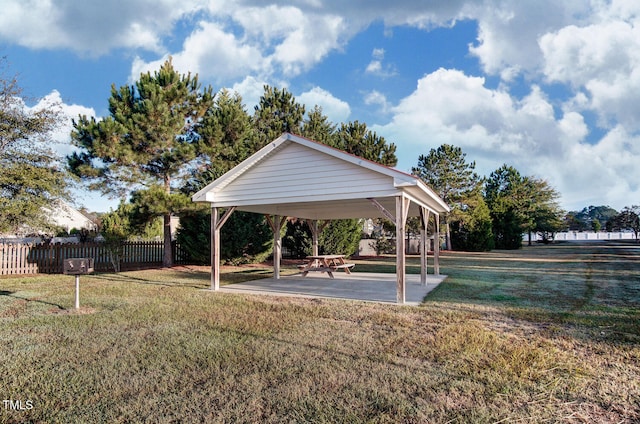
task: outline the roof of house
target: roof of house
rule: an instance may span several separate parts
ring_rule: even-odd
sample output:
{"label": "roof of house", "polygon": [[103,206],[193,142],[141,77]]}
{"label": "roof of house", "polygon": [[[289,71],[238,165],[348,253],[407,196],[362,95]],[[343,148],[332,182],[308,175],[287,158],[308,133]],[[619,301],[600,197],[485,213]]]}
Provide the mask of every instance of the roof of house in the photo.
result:
{"label": "roof of house", "polygon": [[437,214],[450,211],[448,205],[431,189],[417,177],[345,152],[300,136],[285,133],[192,196],[192,201],[212,203],[212,207],[227,207],[236,206],[237,210],[310,219],[371,218],[386,216],[383,210],[395,211],[395,197],[402,196],[412,200],[408,216],[418,216],[420,205]]}
{"label": "roof of house", "polygon": [[58,200],[53,202],[49,208],[45,208],[51,222],[56,225],[62,227],[67,230],[76,229],[87,229],[92,230],[96,229],[96,225],[91,218],[86,215],[81,211],[75,208],[69,204],[61,200]]}

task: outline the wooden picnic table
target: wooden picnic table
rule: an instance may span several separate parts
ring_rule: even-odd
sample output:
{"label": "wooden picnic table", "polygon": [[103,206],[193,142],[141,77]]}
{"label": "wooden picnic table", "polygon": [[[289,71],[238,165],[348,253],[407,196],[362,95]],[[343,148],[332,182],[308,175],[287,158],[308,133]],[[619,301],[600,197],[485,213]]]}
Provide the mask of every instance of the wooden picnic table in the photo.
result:
{"label": "wooden picnic table", "polygon": [[301,266],[302,276],[306,276],[309,272],[327,272],[330,278],[334,278],[333,272],[342,269],[345,273],[350,274],[350,269],[356,264],[346,263],[344,255],[337,255],[328,255],[306,256],[307,261],[308,262]]}

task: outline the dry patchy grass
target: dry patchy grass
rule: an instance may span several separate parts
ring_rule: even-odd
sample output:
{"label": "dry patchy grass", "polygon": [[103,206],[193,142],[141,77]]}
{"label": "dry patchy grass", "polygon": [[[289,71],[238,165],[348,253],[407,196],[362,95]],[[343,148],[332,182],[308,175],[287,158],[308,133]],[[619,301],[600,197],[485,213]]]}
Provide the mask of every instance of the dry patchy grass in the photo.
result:
{"label": "dry patchy grass", "polygon": [[[442,272],[450,276],[419,308],[346,301],[223,294],[206,291],[210,280],[207,271],[195,267],[81,277],[81,312],[73,311],[73,276],[46,276],[0,279],[0,378],[2,399],[32,401],[33,408],[19,411],[0,409],[0,422],[540,422],[636,422],[640,420],[640,355],[638,319],[640,266],[636,246],[557,246],[478,254],[446,253],[442,259]],[[260,267],[226,269],[222,274],[223,284],[262,277],[270,270]],[[359,262],[355,269],[379,271],[393,265],[384,259]]]}

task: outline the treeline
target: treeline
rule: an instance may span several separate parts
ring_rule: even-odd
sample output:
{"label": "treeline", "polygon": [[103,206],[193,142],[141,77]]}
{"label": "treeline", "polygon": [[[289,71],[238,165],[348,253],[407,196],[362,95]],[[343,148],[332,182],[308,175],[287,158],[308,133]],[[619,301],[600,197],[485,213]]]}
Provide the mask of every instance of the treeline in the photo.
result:
{"label": "treeline", "polygon": [[558,203],[559,193],[544,180],[530,176],[522,176],[516,168],[505,164],[487,177],[481,177],[475,171],[475,161],[466,161],[466,154],[458,147],[445,144],[435,149],[431,149],[428,154],[419,156],[418,165],[411,170],[436,191],[451,207],[451,211],[444,219],[447,249],[478,251],[485,251],[493,249],[517,249],[522,246],[522,233],[539,233],[548,238],[561,229],[563,213]]}
{"label": "treeline", "polygon": [[[240,95],[223,89],[215,94],[211,86],[201,87],[196,76],[179,74],[168,59],[155,73],[143,73],[132,86],[112,87],[109,99],[109,115],[101,119],[80,116],[73,122],[72,141],[78,150],[66,158],[66,171],[84,182],[87,187],[111,196],[132,193],[116,210],[101,216],[101,231],[107,242],[115,245],[132,235],[149,233],[161,227],[164,239],[164,266],[172,265],[170,222],[173,215],[181,218],[178,240],[197,262],[209,262],[209,207],[190,202],[191,195],[285,132],[291,132],[388,166],[396,166],[396,146],[357,121],[333,124],[317,105],[309,111],[286,90],[267,86],[252,113],[247,110]],[[558,193],[542,179],[522,175],[514,168],[506,164],[487,176],[479,176],[475,171],[475,162],[468,160],[460,148],[444,144],[418,157],[413,172],[437,192],[452,208],[452,212],[443,218],[447,248],[468,250],[513,249],[521,247],[522,233],[540,233],[550,240],[554,232],[561,230],[567,221],[557,202]],[[270,229],[263,216],[236,211],[222,229],[222,257],[233,263],[260,260],[267,256],[273,242]],[[359,220],[336,220],[327,224],[319,239],[321,252],[355,253],[362,231]],[[302,256],[310,252],[311,234],[306,222],[292,219],[283,230],[283,243],[293,253]],[[41,191],[23,190],[14,195],[60,194],[62,169],[57,168],[56,179],[30,182]],[[9,216],[29,220],[35,211],[15,207]],[[43,124],[31,137],[41,136],[50,128]],[[1,160],[14,151],[0,145]],[[43,187],[46,181],[56,184],[56,189]],[[23,202],[16,202],[11,205],[29,205],[29,197]],[[3,198],[11,199],[12,193],[3,193]],[[23,140],[16,147],[28,144]],[[27,120],[25,126],[34,124]]]}
{"label": "treeline", "polygon": [[[112,87],[109,103],[109,116],[99,120],[81,115],[74,123],[72,138],[79,151],[67,158],[70,171],[87,183],[89,187],[110,194],[132,191],[131,197],[116,210],[102,217],[102,232],[106,239],[116,244],[118,240],[142,231],[148,223],[161,216],[163,221],[165,248],[165,265],[170,267],[172,258],[169,224],[172,215],[181,216],[178,240],[197,262],[209,261],[210,208],[190,202],[191,195],[285,132],[299,134],[367,159],[391,166],[397,165],[396,147],[358,121],[336,124],[332,123],[317,105],[309,112],[287,90],[267,86],[252,114],[247,111],[239,94],[223,90],[215,94],[211,87],[201,88],[195,75],[179,75],[169,59],[157,72],[144,74],[133,86]],[[271,231],[263,216],[236,211],[223,228],[221,236],[222,258],[234,263],[261,260],[268,254],[272,241]],[[321,250],[353,253],[357,248],[362,230],[357,220],[342,220],[329,223],[320,238]],[[291,251],[304,252],[306,222],[290,221],[283,238]]]}
{"label": "treeline", "polygon": [[637,239],[640,232],[640,206],[636,205],[624,207],[620,212],[608,206],[592,206],[584,207],[581,211],[571,211],[566,214],[564,222],[563,230],[570,231],[593,231],[598,232],[604,230],[609,232],[616,231],[632,231]]}
{"label": "treeline", "polygon": [[[104,137],[113,125],[126,135],[133,131],[159,107],[144,109],[134,114],[132,95],[140,93],[160,91],[164,80],[179,81],[170,61],[165,63],[154,79],[148,75],[139,82],[137,90],[126,89],[112,90],[111,117],[99,122],[83,118],[75,124],[74,140],[86,150],[85,156],[76,154],[68,159],[72,169],[84,179],[97,181],[96,187],[110,190],[117,180],[107,178],[123,173],[133,164],[139,166],[143,159],[150,164],[145,170],[148,186],[135,191],[128,202],[103,218],[104,232],[120,238],[138,232],[154,217],[175,213],[182,218],[177,240],[196,262],[207,263],[210,257],[210,211],[208,207],[192,204],[189,199],[191,195],[285,132],[299,134],[364,158],[390,166],[396,165],[396,147],[358,121],[337,124],[330,122],[318,105],[308,112],[287,90],[267,86],[252,114],[245,109],[239,94],[223,91],[212,97],[209,108],[189,123],[188,131],[181,137],[170,137],[171,143],[147,142],[148,135],[135,134],[141,139],[135,142],[132,137],[116,137],[123,146],[112,146],[113,137]],[[552,233],[560,229],[563,216],[557,203],[558,193],[543,180],[522,175],[513,167],[505,165],[484,178],[475,173],[475,162],[467,162],[465,153],[457,146],[443,145],[419,157],[412,171],[438,193],[452,208],[451,213],[443,217],[447,248],[465,250],[515,249],[521,246],[523,232]],[[221,231],[221,255],[227,262],[238,263],[263,260],[271,251],[272,235],[264,216],[236,211]],[[328,221],[319,238],[320,253],[339,252],[349,255],[356,252],[362,233],[362,223],[357,219]],[[306,221],[292,218],[283,229],[283,244],[294,256],[306,256],[311,252],[311,232]],[[96,159],[112,161],[105,167],[96,168]],[[182,142],[192,147],[191,156],[186,155]],[[379,222],[377,227],[389,230],[389,223]],[[138,122],[135,126],[116,125],[120,122]],[[139,168],[129,172],[141,177]],[[409,222],[410,231],[419,224]],[[134,117],[125,120],[125,113]],[[181,156],[172,157],[179,150]]]}

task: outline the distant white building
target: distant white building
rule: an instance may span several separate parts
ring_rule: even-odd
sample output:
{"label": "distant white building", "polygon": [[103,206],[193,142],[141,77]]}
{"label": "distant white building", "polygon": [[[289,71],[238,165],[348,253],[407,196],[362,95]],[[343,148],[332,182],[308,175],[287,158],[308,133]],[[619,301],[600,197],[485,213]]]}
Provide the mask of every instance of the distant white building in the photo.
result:
{"label": "distant white building", "polygon": [[63,201],[58,201],[50,208],[52,209],[47,208],[46,212],[51,223],[66,230],[68,232],[74,229],[80,230],[84,229],[92,231],[97,231],[97,224],[89,217],[80,211]]}
{"label": "distant white building", "polygon": [[[72,206],[65,202],[59,200],[52,203],[51,207],[45,207],[44,211],[50,223],[55,226],[62,228],[68,233],[73,229],[82,230],[97,231],[97,226],[92,217],[86,215]],[[37,234],[44,234],[41,228],[35,228],[24,223],[16,234],[0,234],[0,243],[38,243],[42,242],[42,237]],[[76,237],[54,237],[53,242],[63,243],[68,242],[77,242],[80,240]],[[31,235],[28,237],[24,236]]]}

